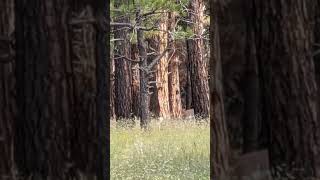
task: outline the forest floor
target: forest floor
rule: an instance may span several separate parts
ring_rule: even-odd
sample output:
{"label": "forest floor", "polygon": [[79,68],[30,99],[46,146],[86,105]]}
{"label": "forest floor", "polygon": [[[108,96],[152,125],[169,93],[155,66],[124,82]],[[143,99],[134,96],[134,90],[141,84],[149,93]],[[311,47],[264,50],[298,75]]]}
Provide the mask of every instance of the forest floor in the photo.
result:
{"label": "forest floor", "polygon": [[114,121],[111,122],[111,138],[110,142],[111,148],[111,179],[132,180],[186,180],[190,179],[204,180],[208,180],[210,176],[210,166],[209,162],[210,144],[210,130],[209,123],[205,123],[199,124],[194,121],[179,121],[169,120],[160,124],[154,120],[151,126],[151,130],[146,132],[141,130],[138,123],[134,128],[130,129],[116,126]]}

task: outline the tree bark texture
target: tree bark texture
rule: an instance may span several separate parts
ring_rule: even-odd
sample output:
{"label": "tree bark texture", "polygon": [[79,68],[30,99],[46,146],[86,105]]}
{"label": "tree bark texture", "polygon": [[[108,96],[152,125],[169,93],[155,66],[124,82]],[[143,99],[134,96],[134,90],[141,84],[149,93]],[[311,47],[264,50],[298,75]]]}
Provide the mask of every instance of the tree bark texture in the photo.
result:
{"label": "tree bark texture", "polygon": [[223,73],[223,81],[225,97],[224,96],[226,118],[229,132],[230,141],[230,145],[234,148],[240,149],[243,141],[243,137],[242,120],[244,116],[244,108],[245,101],[243,89],[245,89],[246,80],[244,77],[244,73],[246,69],[246,56],[245,52],[246,44],[246,32],[245,19],[243,9],[243,5],[245,0],[231,0],[229,1],[224,1],[224,4],[221,10],[221,16],[219,17],[220,31],[221,43],[220,41],[221,53],[221,58]]}
{"label": "tree bark texture", "polygon": [[[139,70],[140,76],[140,107],[139,105],[140,113],[140,124],[143,129],[147,129],[148,128],[149,120],[149,98],[148,79],[148,75],[146,70],[148,66],[147,57],[146,44],[143,30],[139,29],[137,31],[137,39],[139,55],[139,60],[140,72]],[[141,25],[142,21],[141,11],[140,7],[137,7],[138,9],[136,13],[136,19],[137,25]]]}
{"label": "tree bark texture", "polygon": [[[169,87],[168,71],[169,65],[169,58],[167,52],[159,61],[156,68],[157,68],[156,73],[157,94],[159,106],[159,116],[165,118],[170,118]],[[157,50],[160,55],[167,47],[168,43],[168,33],[166,32],[168,29],[168,14],[166,11],[162,16],[162,17],[159,24],[159,28],[160,32],[157,36],[158,46]]]}
{"label": "tree bark texture", "polygon": [[270,123],[270,141],[269,148],[271,160],[273,167],[284,165],[282,169],[287,173],[275,168],[275,175],[279,174],[281,178],[286,177],[286,174],[290,174],[296,178],[301,179],[318,176],[315,172],[319,172],[319,123],[317,119],[317,89],[315,77],[315,68],[312,59],[312,46],[314,42],[313,31],[314,29],[312,21],[313,17],[312,8],[315,5],[310,1],[298,1],[300,0],[287,1],[269,0],[271,1],[253,0],[252,15],[255,19],[256,27],[256,36],[258,56],[263,66],[261,73],[263,77],[263,85],[265,101],[266,121]]}
{"label": "tree bark texture", "polygon": [[209,116],[209,95],[208,74],[208,70],[207,65],[204,58],[204,46],[202,34],[204,29],[203,24],[204,16],[204,12],[205,8],[203,0],[191,0],[191,13],[190,13],[192,24],[193,33],[195,34],[192,41],[190,50],[192,51],[190,60],[191,70],[191,76],[190,74],[192,84],[191,89],[192,87],[192,97],[194,110],[195,114],[204,118]]}
{"label": "tree bark texture", "polygon": [[[132,65],[132,86],[131,88],[132,92],[132,112],[134,116],[139,117],[139,107],[140,101],[139,97],[140,91],[140,82],[139,77],[140,79],[139,67],[139,63],[136,63]],[[131,59],[135,60],[135,61],[139,60],[138,50],[137,48],[137,44],[132,44],[131,47]]]}
{"label": "tree bark texture", "polygon": [[[107,151],[105,143],[99,147],[98,141],[92,140],[105,137],[101,131],[108,126],[100,121],[107,117],[107,81],[108,75],[102,66],[107,64],[102,59],[106,58],[102,40],[103,40],[102,20],[104,4],[100,1],[50,0],[46,1],[35,0],[37,1],[16,0],[16,7],[17,18],[16,22],[17,36],[17,83],[18,95],[17,100],[19,115],[17,122],[17,131],[15,139],[16,153],[16,162],[22,175],[34,179],[93,179],[97,176],[98,162],[103,161],[103,157],[98,148]],[[97,62],[100,66],[97,69]]]}
{"label": "tree bark texture", "polygon": [[14,124],[16,116],[15,87],[15,74],[14,76],[15,64],[14,51],[13,47],[14,41],[14,30],[15,26],[14,24],[15,20],[14,11],[14,0],[5,0],[0,2],[0,66],[0,160],[0,179],[14,179],[14,173],[14,135],[15,131],[14,128]]}
{"label": "tree bark texture", "polygon": [[[131,53],[130,54],[131,47],[130,49],[129,34],[129,29],[125,27],[119,26],[120,27],[115,26],[115,31],[114,38],[119,40],[115,41],[115,45],[114,49],[115,49],[114,55],[115,67],[115,99],[114,103],[115,107],[115,112],[117,119],[131,118],[132,103],[131,86],[131,74],[132,76],[131,69],[131,62],[129,61]],[[122,13],[116,13],[116,17],[115,21],[121,23],[130,23],[130,18]],[[128,0],[120,0],[115,2],[116,9],[122,5],[128,5]]]}
{"label": "tree bark texture", "polygon": [[210,76],[210,128],[211,128],[210,135],[210,145],[211,153],[210,157],[211,171],[211,179],[220,180],[229,180],[229,163],[230,149],[229,144],[228,133],[225,116],[223,96],[222,71],[221,59],[220,52],[220,46],[219,27],[220,25],[218,21],[220,13],[220,3],[216,1],[210,5],[211,20],[210,27],[211,46],[210,57],[210,70],[209,68]]}
{"label": "tree bark texture", "polygon": [[[169,93],[169,101],[171,116],[175,118],[179,118],[181,117],[182,109],[180,85],[179,72],[179,66],[181,57],[181,49],[183,48],[179,47],[179,43],[175,41],[169,44],[169,46],[175,49],[173,52],[168,54],[169,62],[169,67],[168,69],[169,73],[168,77]],[[173,32],[175,27],[176,22],[175,20],[176,16],[175,13],[169,13],[168,16],[168,31],[169,31]],[[173,41],[173,38],[169,35],[168,39]]]}

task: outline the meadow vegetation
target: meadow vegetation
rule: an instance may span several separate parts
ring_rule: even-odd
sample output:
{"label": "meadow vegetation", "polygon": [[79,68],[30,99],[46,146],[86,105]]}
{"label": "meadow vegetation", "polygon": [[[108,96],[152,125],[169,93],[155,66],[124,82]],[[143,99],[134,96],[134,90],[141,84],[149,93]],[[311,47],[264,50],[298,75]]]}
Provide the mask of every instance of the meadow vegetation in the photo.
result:
{"label": "meadow vegetation", "polygon": [[147,131],[140,130],[139,123],[133,128],[127,128],[117,125],[115,121],[111,121],[111,138],[110,142],[111,148],[111,179],[136,180],[168,180],[209,179],[210,173],[209,155],[210,147],[210,130],[208,121],[200,123],[193,120],[184,121],[170,120],[164,121],[160,123],[156,120],[151,121],[151,129]]}

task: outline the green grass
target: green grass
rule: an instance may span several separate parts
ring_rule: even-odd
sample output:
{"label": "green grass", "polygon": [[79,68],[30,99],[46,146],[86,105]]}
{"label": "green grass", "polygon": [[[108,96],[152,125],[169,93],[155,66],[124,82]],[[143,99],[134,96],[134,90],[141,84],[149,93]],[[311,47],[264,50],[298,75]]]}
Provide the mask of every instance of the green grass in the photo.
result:
{"label": "green grass", "polygon": [[162,123],[161,127],[154,121],[151,126],[153,128],[147,132],[140,130],[139,126],[132,129],[128,129],[117,127],[113,121],[111,124],[111,179],[132,180],[176,180],[201,179],[208,180],[210,175],[209,154],[210,145],[209,126],[207,123],[197,124],[195,122],[171,121],[166,123]]}

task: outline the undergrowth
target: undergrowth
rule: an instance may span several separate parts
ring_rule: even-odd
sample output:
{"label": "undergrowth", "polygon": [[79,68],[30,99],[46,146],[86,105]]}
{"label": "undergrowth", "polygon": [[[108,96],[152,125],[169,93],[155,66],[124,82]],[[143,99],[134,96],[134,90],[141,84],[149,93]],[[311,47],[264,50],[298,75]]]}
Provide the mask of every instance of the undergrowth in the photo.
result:
{"label": "undergrowth", "polygon": [[111,148],[111,179],[132,180],[182,180],[195,179],[208,180],[210,175],[209,155],[210,147],[210,129],[208,123],[199,123],[193,120],[183,121],[171,120],[167,120],[160,123],[155,120],[151,122],[151,130],[147,131],[140,130],[139,123],[132,128],[127,128],[117,125],[113,120],[111,123],[111,138],[110,142]]}

